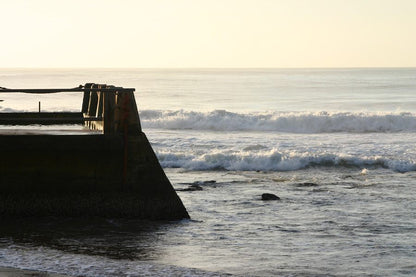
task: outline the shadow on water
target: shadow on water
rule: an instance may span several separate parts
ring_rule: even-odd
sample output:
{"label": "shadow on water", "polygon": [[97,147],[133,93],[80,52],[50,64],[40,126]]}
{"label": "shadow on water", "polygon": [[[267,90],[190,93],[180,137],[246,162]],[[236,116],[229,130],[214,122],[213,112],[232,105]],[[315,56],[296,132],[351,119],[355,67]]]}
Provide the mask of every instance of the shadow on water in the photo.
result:
{"label": "shadow on water", "polygon": [[167,228],[174,228],[175,224],[168,222],[156,222],[128,219],[79,218],[44,218],[26,219],[12,219],[2,220],[0,227],[0,246],[42,247],[54,249],[65,252],[80,254],[105,256],[113,259],[146,260],[155,260],[159,258],[163,255],[163,251],[156,245],[161,245]]}

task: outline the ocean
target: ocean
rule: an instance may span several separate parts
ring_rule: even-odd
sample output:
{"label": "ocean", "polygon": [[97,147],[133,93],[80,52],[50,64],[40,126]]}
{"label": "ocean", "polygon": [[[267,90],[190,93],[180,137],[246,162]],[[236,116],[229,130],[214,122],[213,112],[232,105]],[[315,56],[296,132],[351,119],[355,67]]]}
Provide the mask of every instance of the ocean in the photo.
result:
{"label": "ocean", "polygon": [[[146,222],[129,219],[36,219],[29,221],[16,220],[0,225],[0,266],[39,270],[82,276],[401,276],[416,276],[416,68],[367,68],[360,69],[0,69],[0,86],[8,88],[68,88],[91,82],[134,88],[142,125],[165,171],[189,212],[192,219],[172,222]],[[44,111],[80,111],[82,94],[45,95],[7,94],[1,93],[0,111],[37,111],[39,100]],[[280,201],[261,201],[262,193],[273,193],[280,197]],[[198,191],[182,191],[195,183],[203,189]]]}

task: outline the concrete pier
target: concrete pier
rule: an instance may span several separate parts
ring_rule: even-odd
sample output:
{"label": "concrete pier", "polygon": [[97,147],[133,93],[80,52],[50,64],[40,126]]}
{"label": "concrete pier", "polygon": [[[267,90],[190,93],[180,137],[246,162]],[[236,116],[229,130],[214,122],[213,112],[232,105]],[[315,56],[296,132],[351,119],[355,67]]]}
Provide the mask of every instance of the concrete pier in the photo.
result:
{"label": "concrete pier", "polygon": [[83,124],[87,130],[91,130],[91,134],[70,135],[60,134],[51,135],[42,133],[36,134],[12,134],[0,131],[0,145],[2,149],[0,159],[0,217],[17,216],[83,216],[132,217],[146,219],[174,219],[189,218],[188,214],[165,174],[146,136],[142,131],[138,112],[134,96],[134,90],[111,86],[94,84],[88,84],[73,89],[41,90],[7,90],[7,92],[38,93],[55,93],[69,91],[78,91],[83,94],[82,112],[76,113],[16,113],[0,114],[0,125],[55,124]]}

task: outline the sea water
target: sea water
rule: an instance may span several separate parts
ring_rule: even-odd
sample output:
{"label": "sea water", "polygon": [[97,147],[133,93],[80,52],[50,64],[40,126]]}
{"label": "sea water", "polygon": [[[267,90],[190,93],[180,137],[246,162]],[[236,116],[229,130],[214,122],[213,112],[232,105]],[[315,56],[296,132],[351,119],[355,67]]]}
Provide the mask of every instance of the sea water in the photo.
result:
{"label": "sea water", "polygon": [[[416,68],[381,69],[56,69],[0,69],[0,86],[10,88],[68,88],[89,82],[104,83],[136,88],[136,98],[143,127],[164,169],[185,205],[192,219],[173,222],[147,222],[123,219],[48,219],[4,222],[0,228],[0,266],[34,269],[85,276],[157,276],[161,275],[214,276],[231,274],[245,276],[416,276]],[[80,111],[83,96],[78,93],[43,95],[7,94],[1,93],[0,111],[37,111],[40,100],[44,111]],[[274,193],[280,197],[280,201],[261,201],[261,193]],[[194,184],[203,188],[198,191],[180,191]]]}

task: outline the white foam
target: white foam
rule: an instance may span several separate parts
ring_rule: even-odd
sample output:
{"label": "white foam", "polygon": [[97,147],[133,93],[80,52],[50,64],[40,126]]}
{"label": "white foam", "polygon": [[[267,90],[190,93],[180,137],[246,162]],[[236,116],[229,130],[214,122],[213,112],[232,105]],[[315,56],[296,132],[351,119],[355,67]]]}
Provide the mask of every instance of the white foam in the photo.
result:
{"label": "white foam", "polygon": [[182,152],[175,153],[170,150],[158,150],[157,154],[163,167],[174,168],[183,168],[189,170],[219,170],[242,171],[292,171],[307,168],[313,166],[352,167],[362,168],[375,167],[389,168],[389,169],[400,172],[416,171],[416,160],[396,160],[378,156],[366,156],[360,157],[343,154],[321,153],[315,153],[279,152],[276,148],[269,151],[258,151],[254,152],[246,151],[228,151],[212,150],[203,154],[190,153],[186,154]]}
{"label": "white foam", "polygon": [[184,110],[170,111],[145,110],[140,113],[142,124],[144,128],[153,128],[179,130],[202,130],[225,131],[270,131],[294,133],[323,133],[346,132],[360,133],[375,132],[416,132],[416,114],[410,113],[362,113],[340,112],[278,112],[256,113],[235,113],[222,110],[217,110],[209,112],[183,111]]}

